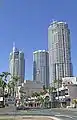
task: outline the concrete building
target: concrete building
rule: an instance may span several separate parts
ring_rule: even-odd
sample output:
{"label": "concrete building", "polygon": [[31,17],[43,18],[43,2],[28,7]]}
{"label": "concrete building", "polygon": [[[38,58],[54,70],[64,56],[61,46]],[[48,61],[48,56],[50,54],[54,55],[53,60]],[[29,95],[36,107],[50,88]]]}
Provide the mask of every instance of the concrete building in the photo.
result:
{"label": "concrete building", "polygon": [[48,51],[43,50],[40,50],[33,52],[33,81],[39,81],[40,82],[47,87],[49,84],[49,55]]}
{"label": "concrete building", "polygon": [[13,50],[10,54],[9,61],[9,72],[10,72],[12,76],[18,76],[20,78],[18,82],[18,85],[20,85],[24,82],[25,72],[25,63],[24,54],[21,50],[20,52],[17,48],[14,47],[16,46],[13,46]]}
{"label": "concrete building", "polygon": [[77,84],[73,84],[72,86],[72,84],[68,86],[69,94],[71,100],[76,99],[77,99]]}
{"label": "concrete building", "polygon": [[66,77],[71,77],[73,74],[71,59],[71,52],[70,47],[71,49],[70,42],[70,31],[68,27],[68,24],[65,22],[61,22],[53,21],[50,25],[48,29],[48,42],[49,58],[49,76],[50,84],[55,80],[59,80],[59,82],[62,78],[68,76]]}
{"label": "concrete building", "polygon": [[[42,91],[43,89],[43,85],[39,82],[37,80],[37,82],[29,80],[26,80],[25,84],[24,82],[21,87],[19,85],[18,89],[18,93],[17,94],[19,95],[17,95],[20,100],[21,94],[22,93],[24,93],[26,97],[31,97],[33,93],[38,92],[38,93]],[[23,92],[20,92],[21,91]]]}
{"label": "concrete building", "polygon": [[[66,77],[62,79],[62,87],[61,87],[58,89],[57,90],[54,94],[55,94],[55,99],[58,100],[59,100],[61,106],[65,107],[69,106],[73,106],[73,100],[76,99],[77,101],[77,78],[75,77]],[[59,93],[59,97],[58,95]]]}
{"label": "concrete building", "polygon": [[65,86],[71,85],[72,84],[76,84],[77,86],[77,77],[64,77],[66,78],[62,78],[62,87]]}

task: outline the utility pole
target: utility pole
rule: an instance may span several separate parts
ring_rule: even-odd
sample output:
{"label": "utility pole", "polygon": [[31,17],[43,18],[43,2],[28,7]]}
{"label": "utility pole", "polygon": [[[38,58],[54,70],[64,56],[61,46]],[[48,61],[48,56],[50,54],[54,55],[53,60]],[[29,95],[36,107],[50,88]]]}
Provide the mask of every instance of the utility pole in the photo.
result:
{"label": "utility pole", "polygon": [[58,78],[58,106],[59,104],[59,64],[58,62],[57,66]]}
{"label": "utility pole", "polygon": [[[51,104],[51,108],[53,108],[53,94],[52,87],[50,87],[49,90],[50,98]],[[50,86],[51,86],[51,85],[50,84]]]}

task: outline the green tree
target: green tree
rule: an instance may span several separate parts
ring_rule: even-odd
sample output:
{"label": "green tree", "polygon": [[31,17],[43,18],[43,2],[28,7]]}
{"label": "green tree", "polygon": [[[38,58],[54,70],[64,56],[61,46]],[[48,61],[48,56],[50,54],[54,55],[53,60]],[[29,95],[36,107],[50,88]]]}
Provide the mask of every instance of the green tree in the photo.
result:
{"label": "green tree", "polygon": [[8,95],[11,96],[12,88],[12,81],[9,81],[7,85],[8,87]]}
{"label": "green tree", "polygon": [[12,76],[12,82],[11,82],[13,90],[13,96],[15,96],[16,98],[17,86],[18,80],[21,79],[17,76]]}
{"label": "green tree", "polygon": [[49,100],[50,100],[49,96],[46,96],[45,98],[45,102],[44,103],[46,108],[50,107],[49,106]]}
{"label": "green tree", "polygon": [[12,74],[8,73],[9,72],[2,72],[0,75],[0,85],[2,86],[3,90],[3,105],[4,103],[5,95],[4,94],[6,85],[8,84],[6,84],[7,80],[7,77]]}
{"label": "green tree", "polygon": [[34,97],[37,96],[35,97],[41,96],[39,95],[41,94],[36,92],[32,94],[32,97]]}
{"label": "green tree", "polygon": [[42,106],[41,106],[43,109],[44,105],[44,97],[40,96],[39,98],[38,96],[38,101],[40,102]]}
{"label": "green tree", "polygon": [[16,76],[12,76],[12,80],[17,84],[17,83],[20,78],[21,77]]}
{"label": "green tree", "polygon": [[54,88],[56,88],[58,83],[58,80],[54,80]]}
{"label": "green tree", "polygon": [[77,107],[77,99],[73,99],[72,102],[73,103],[75,108]]}
{"label": "green tree", "polygon": [[42,91],[40,91],[40,95],[44,95],[45,93]]}
{"label": "green tree", "polygon": [[2,72],[0,76],[1,76],[4,81],[7,82],[7,77],[11,75],[9,72]]}
{"label": "green tree", "polygon": [[55,105],[53,104],[54,102],[55,97],[54,99],[54,93],[56,90],[56,88],[52,86],[53,87],[49,86],[49,93],[51,100],[51,108]]}
{"label": "green tree", "polygon": [[3,90],[2,94],[3,98],[3,108],[4,106],[4,100],[5,96],[4,98],[5,93],[4,95],[6,84],[2,79],[1,75],[0,77],[0,88],[1,86]]}
{"label": "green tree", "polygon": [[46,89],[45,85],[43,85],[44,94],[48,93],[47,92],[47,87]]}
{"label": "green tree", "polygon": [[13,80],[9,83],[11,84],[13,96],[16,94],[14,94],[15,90],[15,82]]}
{"label": "green tree", "polygon": [[45,90],[45,85],[43,85],[43,90]]}

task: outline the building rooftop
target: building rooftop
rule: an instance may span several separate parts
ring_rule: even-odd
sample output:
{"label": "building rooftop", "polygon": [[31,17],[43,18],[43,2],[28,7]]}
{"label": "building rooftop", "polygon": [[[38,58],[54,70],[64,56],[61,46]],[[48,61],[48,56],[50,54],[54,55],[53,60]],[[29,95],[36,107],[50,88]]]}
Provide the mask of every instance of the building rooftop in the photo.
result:
{"label": "building rooftop", "polygon": [[44,52],[49,52],[45,50],[36,50],[38,51],[34,51],[33,53]]}
{"label": "building rooftop", "polygon": [[59,24],[68,24],[66,22],[60,21],[56,21],[54,20],[50,23],[49,28],[53,26],[51,25],[53,25],[56,24],[54,25]]}

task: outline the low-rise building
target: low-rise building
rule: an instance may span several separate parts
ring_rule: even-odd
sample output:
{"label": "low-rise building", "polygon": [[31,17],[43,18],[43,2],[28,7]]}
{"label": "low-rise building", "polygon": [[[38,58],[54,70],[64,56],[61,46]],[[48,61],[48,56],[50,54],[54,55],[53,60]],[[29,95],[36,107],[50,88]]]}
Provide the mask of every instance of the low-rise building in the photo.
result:
{"label": "low-rise building", "polygon": [[66,78],[62,78],[62,87],[57,89],[55,93],[54,91],[55,99],[55,100],[60,102],[61,106],[65,106],[64,107],[72,105],[72,101],[75,99],[77,99],[77,78],[75,77],[64,77]]}
{"label": "low-rise building", "polygon": [[30,96],[31,97],[33,93],[37,92],[41,92],[43,89],[43,84],[42,84],[39,82],[35,82],[30,80],[26,80],[25,83],[21,84],[23,85],[18,87],[17,96],[16,94],[17,98],[19,98],[20,100],[21,94],[22,93],[23,93],[25,97],[29,97]]}
{"label": "low-rise building", "polygon": [[26,93],[26,96],[30,96],[35,92],[39,92],[43,90],[43,85],[39,82],[35,82],[30,80],[26,80],[26,81],[27,82],[22,85],[21,90]]}
{"label": "low-rise building", "polygon": [[67,86],[71,84],[77,84],[77,77],[65,77],[63,78],[62,79],[62,86]]}

